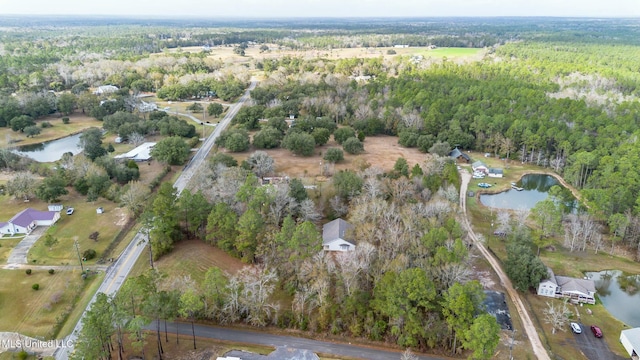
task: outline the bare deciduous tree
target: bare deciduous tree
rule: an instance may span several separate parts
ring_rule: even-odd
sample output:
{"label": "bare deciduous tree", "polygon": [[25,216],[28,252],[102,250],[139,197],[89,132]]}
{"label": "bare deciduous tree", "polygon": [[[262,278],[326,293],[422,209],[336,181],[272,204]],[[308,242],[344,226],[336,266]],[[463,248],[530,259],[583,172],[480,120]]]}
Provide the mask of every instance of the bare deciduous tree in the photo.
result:
{"label": "bare deciduous tree", "polygon": [[141,134],[136,132],[132,132],[128,137],[128,141],[135,146],[137,146],[141,144],[145,141],[145,139],[144,135]]}
{"label": "bare deciduous tree", "polygon": [[275,162],[273,158],[263,151],[255,151],[247,160],[253,172],[255,173],[257,177],[262,178],[267,175],[273,172],[275,168]]}
{"label": "bare deciduous tree", "polygon": [[16,173],[12,179],[7,182],[6,187],[8,194],[16,198],[21,198],[28,201],[30,197],[34,196],[35,191],[38,185],[38,180],[36,176],[30,172],[26,171]]}
{"label": "bare deciduous tree", "polygon": [[144,204],[147,199],[150,192],[149,188],[143,184],[137,181],[130,181],[127,189],[120,197],[120,201],[121,205],[125,207],[131,216],[135,218],[144,210]]}
{"label": "bare deciduous tree", "polygon": [[555,302],[547,302],[547,308],[543,310],[545,323],[552,325],[552,334],[555,334],[557,330],[566,331],[566,324],[568,321],[571,314],[567,307],[567,302],[563,301],[561,307],[556,300]]}

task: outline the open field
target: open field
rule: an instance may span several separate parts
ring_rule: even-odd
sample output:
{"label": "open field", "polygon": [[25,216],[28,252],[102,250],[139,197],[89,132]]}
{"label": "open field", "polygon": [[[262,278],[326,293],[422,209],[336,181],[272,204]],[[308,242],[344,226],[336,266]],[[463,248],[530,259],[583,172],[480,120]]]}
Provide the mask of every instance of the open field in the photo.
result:
{"label": "open field", "polygon": [[[306,59],[332,59],[330,60],[353,58],[380,58],[389,59],[400,55],[407,56],[420,55],[433,58],[440,59],[444,57],[451,59],[470,61],[480,60],[484,53],[483,49],[473,48],[442,48],[430,49],[427,47],[409,47],[405,48],[387,47],[361,48],[356,47],[352,48],[343,48],[327,50],[299,50],[279,49],[278,45],[272,44],[268,44],[270,50],[265,52],[260,52],[259,45],[253,45],[248,47],[245,51],[245,57],[238,55],[233,52],[234,47],[230,46],[216,46],[211,48],[209,57],[223,61],[228,64],[248,62],[253,59],[257,60],[274,59],[286,56],[299,57]],[[202,47],[187,47],[181,48],[182,51],[193,52],[202,52]],[[397,54],[387,54],[387,50],[394,50]],[[174,52],[178,49],[170,49],[169,52]]]}
{"label": "open field", "polygon": [[[353,161],[359,157],[365,159],[368,163],[387,171],[391,170],[399,157],[405,157],[411,169],[416,163],[423,164],[430,155],[422,153],[415,148],[405,148],[397,144],[398,137],[389,136],[374,136],[365,138],[364,145],[365,152],[359,155],[351,155],[345,152],[344,161],[333,166],[325,163],[322,157],[326,150],[333,147],[343,148],[332,139],[327,144],[316,148],[313,156],[305,157],[296,155],[285,149],[272,149],[264,150],[275,159],[276,169],[276,174],[294,177],[308,177],[325,176],[340,170],[354,169]],[[244,153],[230,153],[239,162],[251,156],[252,150]]]}
{"label": "open field", "polygon": [[[159,269],[172,277],[184,276],[188,275],[199,284],[204,280],[205,274],[210,267],[217,267],[223,270],[229,274],[233,274],[246,265],[238,259],[232,257],[221,250],[196,239],[197,240],[187,240],[176,243],[174,250],[169,254],[164,256],[154,263]],[[142,269],[143,271],[148,268],[148,256],[146,253],[141,258],[147,266],[135,266],[138,271]]]}
{"label": "open field", "polygon": [[[127,213],[112,202],[101,198],[94,202],[90,203],[76,191],[71,189],[69,195],[62,197],[61,202],[66,206],[71,206],[75,208],[73,216],[62,213],[59,221],[47,231],[60,241],[50,249],[45,246],[42,237],[31,249],[28,256],[29,261],[40,265],[44,264],[59,265],[77,265],[78,257],[73,241],[78,241],[79,248],[81,253],[90,248],[96,250],[97,258],[86,263],[90,264],[95,263],[114,238],[120,229],[127,222]],[[98,242],[87,237],[95,231],[99,232]],[[104,214],[96,214],[97,207],[104,207]]]}
{"label": "open field", "polygon": [[[16,146],[34,144],[61,138],[91,127],[102,127],[102,122],[95,119],[84,114],[79,113],[75,113],[69,116],[70,120],[69,124],[62,124],[62,118],[54,115],[46,117],[36,120],[36,125],[40,126],[42,122],[50,122],[53,126],[49,128],[41,128],[42,133],[32,138],[28,138],[22,133],[13,131],[9,128],[0,128],[0,147],[4,148],[9,145]],[[13,144],[8,144],[9,139]]]}
{"label": "open field", "polygon": [[[27,275],[24,270],[0,270],[0,323],[0,330],[18,332],[33,337],[38,336],[47,337],[56,335],[51,333],[56,323],[56,317],[68,311],[76,295],[81,293],[86,289],[85,285],[90,286],[98,278],[92,277],[83,283],[79,270],[58,271],[51,276],[46,269],[36,269],[31,275]],[[40,284],[40,290],[36,291],[31,288],[34,283]],[[58,302],[54,304],[52,300],[59,296]]]}

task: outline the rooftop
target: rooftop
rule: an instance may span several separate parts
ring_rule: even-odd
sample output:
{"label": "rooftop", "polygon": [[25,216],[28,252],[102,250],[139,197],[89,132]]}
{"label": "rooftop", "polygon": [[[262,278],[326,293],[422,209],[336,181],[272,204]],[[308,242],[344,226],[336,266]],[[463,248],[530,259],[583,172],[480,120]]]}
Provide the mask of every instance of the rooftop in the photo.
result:
{"label": "rooftop", "polygon": [[638,328],[627,329],[622,331],[621,332],[621,336],[624,335],[628,340],[631,345],[636,352],[640,351],[640,327]]}
{"label": "rooftop", "polygon": [[562,276],[557,276],[555,277],[557,285],[561,287],[563,292],[571,292],[571,291],[584,293],[585,294],[592,294],[596,292],[595,285],[594,281],[589,279],[581,279]]}
{"label": "rooftop", "polygon": [[130,159],[136,161],[145,161],[151,159],[151,155],[150,152],[153,147],[157,143],[153,142],[146,142],[130,151],[124,154],[118,155],[113,158],[118,159]]}
{"label": "rooftop", "polygon": [[23,227],[28,227],[33,221],[42,220],[52,220],[57,212],[49,211],[41,211],[29,208],[28,209],[23,210],[10,219],[9,222],[15,225]]}
{"label": "rooftop", "polygon": [[339,218],[323,225],[323,244],[327,244],[337,239],[341,239],[354,244],[351,240],[345,238],[345,234],[347,230],[351,229],[353,226],[344,220]]}

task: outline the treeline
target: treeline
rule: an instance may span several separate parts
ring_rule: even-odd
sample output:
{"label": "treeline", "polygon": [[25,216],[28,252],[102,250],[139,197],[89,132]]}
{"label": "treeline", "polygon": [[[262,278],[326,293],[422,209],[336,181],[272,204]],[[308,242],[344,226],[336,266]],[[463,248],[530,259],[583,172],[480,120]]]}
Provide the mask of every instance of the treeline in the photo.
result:
{"label": "treeline", "polygon": [[[332,218],[347,215],[354,228],[345,235],[357,245],[355,251],[332,254],[322,251],[322,236],[315,223],[321,218],[318,207],[297,179],[262,185],[250,171],[259,174],[272,162],[256,153],[247,162],[248,170],[237,166],[229,156],[218,155],[212,160],[209,172],[198,179],[200,190],[194,194],[186,190],[178,195],[169,183],[162,184],[152,204],[149,219],[151,259],[170,251],[174,243],[184,236],[197,237],[252,265],[234,274],[226,274],[217,269],[210,269],[201,284],[183,279],[160,279],[155,272],[131,279],[113,300],[99,299],[116,306],[93,306],[88,320],[100,312],[108,319],[100,337],[94,335],[87,320],[78,346],[79,354],[108,357],[104,351],[126,331],[132,332],[135,341],[145,341],[136,324],[165,319],[208,319],[221,323],[244,322],[254,326],[275,326],[387,341],[418,349],[445,348],[453,352],[468,349],[478,359],[490,359],[499,340],[500,327],[494,318],[484,312],[482,285],[471,279],[471,260],[462,228],[455,220],[459,176],[454,164],[442,158],[415,168],[409,175],[409,163],[399,160],[394,171],[386,174],[372,166],[362,172],[342,171],[332,179],[335,195],[325,194],[329,200],[323,205]],[[161,355],[163,341],[159,330],[154,337]],[[122,321],[112,321],[117,314]],[[162,309],[153,310],[161,302]],[[129,310],[117,312],[123,306]]]}

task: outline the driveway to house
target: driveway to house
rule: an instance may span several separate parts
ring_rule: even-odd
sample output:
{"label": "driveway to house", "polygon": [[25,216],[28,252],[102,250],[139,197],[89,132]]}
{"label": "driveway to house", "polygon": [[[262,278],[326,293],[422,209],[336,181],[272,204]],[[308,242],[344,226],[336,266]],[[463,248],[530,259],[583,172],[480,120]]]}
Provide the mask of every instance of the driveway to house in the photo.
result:
{"label": "driveway to house", "polygon": [[6,263],[10,265],[28,264],[27,256],[28,252],[33,245],[44,233],[48,227],[42,226],[38,226],[28,235],[23,238],[14,248],[11,252]]}
{"label": "driveway to house", "polygon": [[510,280],[496,259],[488,251],[483,244],[478,238],[473,230],[467,214],[466,207],[467,188],[471,178],[471,174],[464,170],[459,172],[461,176],[460,199],[460,205],[463,213],[462,224],[480,252],[484,256],[500,279],[501,283],[510,297],[522,322],[525,332],[531,344],[535,356],[540,360],[550,360],[549,355],[541,340],[530,316],[519,295],[512,285]]}

